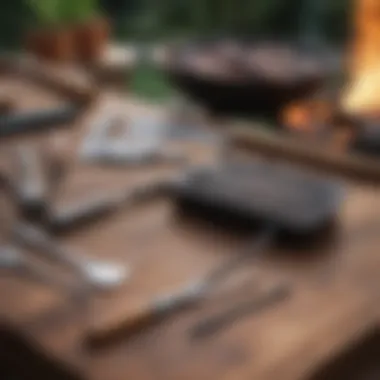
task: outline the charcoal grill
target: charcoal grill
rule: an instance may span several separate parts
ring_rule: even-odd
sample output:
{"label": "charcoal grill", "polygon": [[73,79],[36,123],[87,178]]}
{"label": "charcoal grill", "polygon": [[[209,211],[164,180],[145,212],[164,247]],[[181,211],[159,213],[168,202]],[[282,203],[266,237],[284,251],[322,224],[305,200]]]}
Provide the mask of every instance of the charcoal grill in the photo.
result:
{"label": "charcoal grill", "polygon": [[276,119],[281,109],[288,103],[305,97],[320,88],[328,77],[334,70],[334,66],[331,54],[319,51],[312,52],[301,47],[294,43],[276,42],[252,42],[226,41],[222,40],[193,43],[173,51],[164,65],[164,69],[173,84],[195,101],[204,106],[212,112],[220,114],[234,114],[251,115]]}

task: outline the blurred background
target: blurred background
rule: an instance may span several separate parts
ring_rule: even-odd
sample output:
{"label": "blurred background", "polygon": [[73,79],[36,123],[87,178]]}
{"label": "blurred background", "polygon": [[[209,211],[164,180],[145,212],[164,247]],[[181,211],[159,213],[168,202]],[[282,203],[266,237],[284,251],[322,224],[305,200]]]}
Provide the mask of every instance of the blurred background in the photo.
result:
{"label": "blurred background", "polygon": [[[254,34],[258,36],[276,35],[294,37],[297,33],[302,33],[302,29],[314,27],[323,30],[323,36],[333,43],[339,44],[345,41],[347,30],[347,24],[350,0],[320,0],[316,1],[306,0],[196,0],[101,0],[102,7],[113,19],[115,27],[115,35],[120,40],[142,40],[156,41],[162,39],[185,38],[191,36],[220,33],[231,34]],[[16,48],[21,42],[23,31],[34,21],[28,5],[29,0],[2,1],[0,17],[0,43],[3,48]],[[309,17],[304,18],[305,13],[315,16],[315,24],[313,27]]]}
{"label": "blurred background", "polygon": [[[350,19],[349,11],[353,10],[349,0],[227,0],[99,0],[102,11],[112,20],[113,40],[137,44],[146,43],[177,42],[189,38],[221,35],[265,37],[288,39],[302,38],[306,39],[317,39],[325,44],[341,46],[345,43],[349,29],[347,24]],[[11,1],[3,1],[0,14],[0,43],[3,50],[11,50],[20,48],[26,31],[36,23],[35,14],[30,6],[33,0],[15,0]],[[136,94],[160,100],[169,96],[171,90],[160,74],[151,67],[140,65],[134,73],[131,88]],[[74,8],[80,6],[81,2],[71,2],[69,13],[80,12]]]}

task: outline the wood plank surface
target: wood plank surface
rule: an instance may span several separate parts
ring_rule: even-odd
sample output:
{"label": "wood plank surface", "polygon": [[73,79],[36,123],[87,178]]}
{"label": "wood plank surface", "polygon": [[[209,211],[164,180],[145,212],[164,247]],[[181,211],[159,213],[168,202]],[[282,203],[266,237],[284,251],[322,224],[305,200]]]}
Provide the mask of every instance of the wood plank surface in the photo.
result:
{"label": "wood plank surface", "polygon": [[347,154],[343,149],[331,149],[327,142],[324,144],[312,142],[310,139],[303,142],[298,138],[290,137],[283,133],[278,134],[267,131],[259,131],[251,130],[247,128],[235,127],[231,132],[231,139],[232,143],[241,148],[247,149],[257,153],[305,166],[311,166],[315,168],[331,174],[369,183],[379,184],[380,178],[380,167],[376,159],[355,153]]}
{"label": "wood plank surface", "polygon": [[[330,238],[311,249],[297,252],[289,248],[271,248],[264,256],[238,271],[231,281],[217,289],[208,302],[202,302],[197,308],[171,316],[159,324],[129,339],[123,336],[103,349],[91,350],[83,344],[89,327],[128,312],[138,302],[147,301],[164,291],[172,290],[202,276],[221,262],[244,247],[247,241],[212,228],[188,222],[177,215],[170,201],[164,199],[128,210],[121,208],[113,216],[59,238],[61,242],[95,257],[105,258],[130,265],[134,272],[131,280],[120,289],[108,294],[97,294],[81,304],[63,292],[11,274],[0,276],[0,321],[10,326],[61,365],[74,370],[85,379],[94,380],[138,379],[143,380],[227,379],[294,380],[308,379],[318,369],[342,350],[353,344],[377,325],[379,311],[378,300],[380,257],[377,252],[380,241],[380,197],[376,188],[347,182],[344,200]],[[136,169],[93,167],[79,162],[76,155],[81,139],[87,128],[108,103],[120,105],[125,113],[148,114],[163,116],[162,111],[129,99],[123,100],[106,93],[81,121],[71,129],[30,137],[9,138],[0,142],[1,167],[7,168],[11,147],[21,142],[50,145],[59,141],[60,154],[65,157],[69,170],[56,201],[63,204],[95,194],[133,186],[149,178],[161,178],[178,170],[171,166]],[[241,300],[249,299],[260,289],[278,281],[289,281],[292,285],[292,295],[289,300],[255,315],[248,316],[212,337],[201,340],[192,339],[191,332],[199,321]],[[49,103],[50,94],[12,78],[1,82],[22,105]],[[188,142],[171,144],[188,154],[196,163],[212,162],[215,157],[214,147],[200,143]],[[5,243],[11,222],[15,220],[15,210],[3,191],[0,201],[2,219],[1,238]],[[51,272],[60,273],[60,268],[51,267]]]}

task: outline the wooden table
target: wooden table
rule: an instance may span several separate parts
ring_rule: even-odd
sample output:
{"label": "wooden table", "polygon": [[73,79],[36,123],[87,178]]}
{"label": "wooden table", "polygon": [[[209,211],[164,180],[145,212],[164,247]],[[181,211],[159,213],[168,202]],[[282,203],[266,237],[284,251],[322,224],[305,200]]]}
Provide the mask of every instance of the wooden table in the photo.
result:
{"label": "wooden table", "polygon": [[[241,270],[232,281],[243,284],[232,286],[235,291],[217,292],[210,303],[203,302],[197,309],[177,314],[132,339],[122,339],[102,350],[88,350],[83,343],[84,334],[91,323],[98,322],[116,313],[127,313],[136,301],[147,300],[163,291],[174,289],[206,273],[224,259],[244,246],[244,240],[179,219],[169,200],[162,200],[129,210],[121,210],[110,218],[61,237],[62,242],[72,245],[92,256],[116,260],[134,268],[132,280],[115,293],[97,295],[86,303],[78,305],[72,298],[51,288],[12,275],[0,277],[0,314],[2,325],[12,327],[38,351],[56,363],[59,369],[68,369],[80,378],[95,380],[137,379],[141,380],[230,379],[291,380],[306,379],[336,355],[376,328],[379,315],[378,298],[380,258],[377,251],[380,244],[380,197],[376,188],[347,183],[347,189],[335,230],[329,240],[311,250],[300,252],[273,249],[261,260]],[[63,203],[80,199],[94,193],[132,186],[148,178],[161,177],[173,173],[174,167],[131,169],[90,167],[80,163],[75,154],[87,125],[105,102],[121,102],[126,112],[161,114],[159,110],[128,99],[124,100],[106,94],[94,108],[71,129],[54,131],[40,136],[11,138],[1,141],[2,167],[7,169],[9,148],[21,142],[50,144],[59,140],[60,149],[67,158],[69,174],[58,195],[58,201]],[[242,320],[211,338],[200,341],[192,339],[189,332],[198,321],[240,300],[249,298],[256,287],[282,280],[291,281],[293,292],[291,299],[277,306]],[[1,85],[8,87],[23,108],[54,101],[47,94],[16,79],[2,79]],[[180,145],[197,162],[208,162],[214,159],[214,150],[205,144],[188,142]],[[12,208],[3,195],[1,206],[4,226],[11,224]],[[32,378],[26,363],[23,374],[24,379]],[[66,374],[62,378],[76,377]]]}

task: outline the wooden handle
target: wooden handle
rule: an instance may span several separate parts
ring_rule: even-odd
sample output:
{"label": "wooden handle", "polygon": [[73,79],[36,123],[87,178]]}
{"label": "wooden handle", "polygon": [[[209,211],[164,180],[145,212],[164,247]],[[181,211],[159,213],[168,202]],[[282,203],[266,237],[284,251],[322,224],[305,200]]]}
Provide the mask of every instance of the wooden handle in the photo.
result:
{"label": "wooden handle", "polygon": [[112,340],[116,340],[122,336],[124,338],[142,330],[145,327],[153,323],[158,316],[156,309],[153,303],[145,303],[139,302],[127,310],[120,310],[117,314],[110,317],[98,324],[92,325],[87,332],[86,336],[86,340],[89,345],[93,347],[98,347],[104,345]]}
{"label": "wooden handle", "polygon": [[172,312],[177,311],[190,306],[197,302],[202,297],[204,282],[195,282],[195,283],[180,289],[179,291],[166,293],[159,296],[148,302],[141,301],[127,310],[122,310],[117,314],[98,324],[91,326],[87,335],[87,340],[90,346],[98,347],[104,345],[110,341],[122,336],[127,337],[160,320]]}

